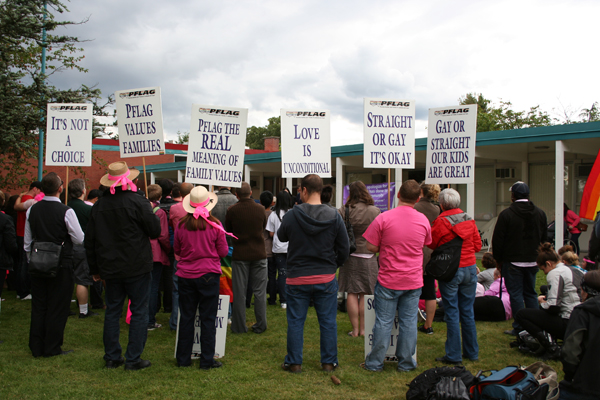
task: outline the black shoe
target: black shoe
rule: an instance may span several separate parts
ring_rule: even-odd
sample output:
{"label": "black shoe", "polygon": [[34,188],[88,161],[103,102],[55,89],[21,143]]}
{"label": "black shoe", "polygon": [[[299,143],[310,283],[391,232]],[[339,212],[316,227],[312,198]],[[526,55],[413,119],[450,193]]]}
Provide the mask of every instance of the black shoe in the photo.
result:
{"label": "black shoe", "polygon": [[74,316],[78,314],[70,310],[69,312],[69,316]]}
{"label": "black shoe", "polygon": [[152,363],[148,360],[144,360],[140,359],[140,361],[136,363],[132,364],[125,364],[124,370],[139,370],[150,367]]}
{"label": "black shoe", "polygon": [[213,364],[209,366],[202,366],[201,364],[199,368],[203,370],[207,370],[211,369],[218,368],[222,367],[223,364],[221,362],[217,361],[213,361]]}
{"label": "black shoe", "polygon": [[452,365],[461,365],[462,363],[462,361],[452,361],[443,356],[444,357],[439,357],[435,359],[435,361],[445,363],[443,364]]}
{"label": "black shoe", "polygon": [[50,355],[44,355],[45,358],[47,358],[60,355],[65,355],[70,354],[74,352],[74,350],[68,350],[64,351],[59,352],[61,353]]}
{"label": "black shoe", "polygon": [[99,314],[95,312],[88,310],[87,314],[80,313],[79,316],[80,320],[81,319],[93,316],[98,316]]}
{"label": "black shoe", "polygon": [[117,360],[116,361],[110,360],[106,361],[105,368],[110,369],[115,369],[119,367],[125,363],[125,361],[123,357],[122,356]]}
{"label": "black shoe", "polygon": [[426,334],[431,335],[434,333],[432,327],[426,328],[425,329],[424,325],[423,325],[418,328],[418,331],[422,332]]}
{"label": "black shoe", "polygon": [[518,334],[518,332],[514,329],[510,330],[505,330],[504,333],[505,334],[513,336],[517,336]]}

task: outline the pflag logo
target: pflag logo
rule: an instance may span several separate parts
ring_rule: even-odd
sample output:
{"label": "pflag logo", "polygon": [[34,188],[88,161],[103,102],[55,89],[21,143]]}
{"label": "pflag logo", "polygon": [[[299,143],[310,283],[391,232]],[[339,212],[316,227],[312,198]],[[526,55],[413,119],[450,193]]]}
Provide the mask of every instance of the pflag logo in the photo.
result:
{"label": "pflag logo", "polygon": [[370,100],[370,105],[374,107],[387,108],[395,108],[406,109],[410,108],[412,102],[408,101],[396,101],[374,100]]}
{"label": "pflag logo", "polygon": [[286,117],[303,118],[319,118],[321,119],[326,117],[327,113],[324,111],[286,111]]}
{"label": "pflag logo", "polygon": [[152,97],[156,95],[156,90],[154,89],[149,89],[151,90],[132,91],[119,93],[119,97],[123,99],[132,98],[148,97]]}
{"label": "pflag logo", "polygon": [[468,114],[470,109],[468,108],[451,108],[453,109],[436,110],[434,113],[435,116],[441,116],[460,115],[464,115]]}

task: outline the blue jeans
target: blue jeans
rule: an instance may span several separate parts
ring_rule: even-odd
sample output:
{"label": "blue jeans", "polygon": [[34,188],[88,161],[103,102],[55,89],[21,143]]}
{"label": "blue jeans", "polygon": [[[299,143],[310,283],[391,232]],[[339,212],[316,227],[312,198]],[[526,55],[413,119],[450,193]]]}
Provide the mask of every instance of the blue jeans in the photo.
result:
{"label": "blue jeans", "polygon": [[178,281],[178,277],[175,273],[177,272],[177,267],[178,261],[174,259],[173,268],[173,279],[172,302],[172,309],[170,318],[169,323],[170,329],[175,330],[177,329],[177,322],[179,307],[179,300]]}
{"label": "blue jeans", "polygon": [[178,341],[176,352],[177,363],[181,366],[189,366],[192,362],[191,358],[195,336],[195,324],[197,311],[201,326],[200,337],[201,353],[200,366],[207,367],[213,365],[216,341],[216,327],[215,322],[218,310],[219,296],[220,274],[214,273],[208,273],[197,278],[191,279],[180,278],[181,302],[180,301],[181,313]]}
{"label": "blue jeans", "polygon": [[128,344],[125,356],[127,364],[134,364],[140,361],[140,357],[144,349],[147,337],[148,315],[148,307],[151,279],[151,272],[145,274],[123,279],[106,279],[105,299],[106,307],[103,337],[105,350],[104,361],[116,361],[120,358],[122,351],[119,341],[120,329],[120,318],[122,314],[124,302],[127,296],[131,302],[130,309],[132,314],[130,322]]}
{"label": "blue jeans", "polygon": [[[467,267],[459,268],[453,279],[449,282],[438,281],[444,307],[445,316],[444,318],[447,325],[447,338],[445,346],[445,356],[447,360],[457,362],[462,361],[462,357],[472,360],[478,360],[478,349],[477,335],[474,316],[474,303],[476,295],[477,280],[476,265]],[[461,355],[461,332],[462,334],[462,356]]]}
{"label": "blue jeans", "polygon": [[149,310],[148,327],[154,327],[156,320],[156,314],[158,310],[158,295],[160,283],[162,275],[162,271],[163,265],[159,262],[154,262],[153,267],[151,285],[151,290],[149,300]]}
{"label": "blue jeans", "polygon": [[[539,307],[537,298],[538,296],[535,290],[536,280],[536,275],[539,269],[537,266],[533,267],[518,267],[506,261],[502,266],[502,276],[505,282],[506,287],[510,297],[510,302],[513,316],[516,316],[519,310],[526,308],[531,308],[536,309]],[[523,329],[515,320],[512,325],[515,330],[519,331]]]}
{"label": "blue jeans", "polygon": [[321,364],[337,364],[337,324],[336,320],[337,312],[337,301],[338,283],[335,277],[331,282],[312,285],[286,285],[288,330],[287,328],[287,353],[284,363],[289,364],[302,364],[303,358],[303,340],[304,326],[310,302],[312,297],[320,328],[320,342]]}
{"label": "blue jeans", "polygon": [[396,343],[396,356],[398,360],[397,370],[402,371],[408,371],[416,368],[417,364],[413,357],[416,351],[417,337],[417,315],[419,298],[421,294],[421,288],[410,290],[397,290],[387,289],[377,282],[374,293],[375,325],[373,331],[373,339],[371,351],[367,356],[365,362],[365,368],[372,371],[379,371],[383,369],[385,356],[390,343],[391,333],[397,310],[399,333]]}
{"label": "blue jeans", "polygon": [[287,267],[287,253],[274,253],[273,256],[275,266],[278,274],[277,279],[277,288],[279,295],[280,303],[286,303],[286,285],[287,273],[286,275]]}

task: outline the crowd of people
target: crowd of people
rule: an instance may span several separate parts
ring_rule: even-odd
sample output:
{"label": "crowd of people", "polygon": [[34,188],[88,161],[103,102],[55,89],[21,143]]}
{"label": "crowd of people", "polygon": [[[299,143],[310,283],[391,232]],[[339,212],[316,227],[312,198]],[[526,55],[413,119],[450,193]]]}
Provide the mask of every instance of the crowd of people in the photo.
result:
{"label": "crowd of people", "polygon": [[[150,361],[141,358],[149,331],[162,327],[155,319],[161,303],[171,314],[169,328],[179,329],[176,362],[179,367],[191,367],[195,323],[201,326],[199,368],[209,369],[223,366],[215,357],[215,324],[220,294],[230,294],[229,318],[233,335],[247,333],[246,308],[254,298],[255,323],[249,328],[258,335],[268,329],[266,306],[279,304],[287,316],[287,350],[281,368],[292,373],[302,373],[304,326],[309,306],[314,306],[319,321],[322,370],[331,372],[338,368],[337,337],[338,292],[346,293],[346,307],[352,328],[349,337],[365,337],[365,296],[374,295],[375,324],[373,328],[372,347],[361,366],[367,371],[382,371],[396,315],[399,333],[395,351],[398,372],[416,369],[417,333],[433,334],[432,321],[441,313],[448,328],[444,353],[436,361],[452,365],[479,358],[476,321],[505,321],[514,317],[513,328],[504,333],[520,337],[525,332],[539,342],[538,356],[563,360],[566,380],[560,384],[565,395],[593,398],[598,384],[590,381],[590,369],[597,373],[591,352],[599,350],[600,308],[600,273],[596,268],[600,224],[595,221],[588,257],[580,265],[578,241],[556,252],[548,240],[546,214],[529,200],[529,186],[519,181],[510,188],[512,205],[500,213],[492,237],[492,252],[483,254],[481,271],[476,264],[476,254],[481,251],[481,240],[474,219],[460,209],[461,197],[456,190],[408,180],[398,190],[398,206],[381,214],[363,181],[349,184],[349,197],[337,211],[330,203],[333,191],[316,174],[303,177],[296,198],[286,188],[275,195],[265,190],[255,202],[250,185],[244,182],[235,192],[224,186],[215,193],[188,183],[174,184],[167,179],[147,187],[147,198],[137,185],[139,172],[123,162],[111,163],[98,188],[87,193],[85,181],[77,178],[68,183],[69,201],[63,204],[65,184],[56,173],[49,173],[39,182],[33,182],[26,193],[9,198],[7,213],[0,213],[0,297],[8,269],[10,286],[22,300],[31,300],[31,322],[29,346],[34,357],[49,357],[71,353],[61,348],[74,288],[81,319],[99,315],[91,309],[105,309],[103,337],[105,368],[135,370],[151,367]],[[30,253],[46,241],[60,245],[60,259],[53,275],[28,274]],[[436,280],[424,271],[436,250],[458,242],[457,270],[448,278]],[[129,340],[124,354],[119,341],[121,316],[127,299],[130,316]],[[568,230],[578,229],[580,221],[565,207]],[[546,274],[547,285],[536,291],[537,270]],[[353,234],[356,248],[350,255],[349,232]],[[0,191],[0,207],[7,200]],[[419,315],[424,323],[418,328]]]}

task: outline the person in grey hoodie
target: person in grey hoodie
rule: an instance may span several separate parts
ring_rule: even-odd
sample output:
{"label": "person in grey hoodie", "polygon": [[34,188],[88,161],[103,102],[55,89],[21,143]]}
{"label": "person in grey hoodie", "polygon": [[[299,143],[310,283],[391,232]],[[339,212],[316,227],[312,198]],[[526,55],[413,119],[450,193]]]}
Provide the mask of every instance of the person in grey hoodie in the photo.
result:
{"label": "person in grey hoodie", "polygon": [[338,367],[337,350],[337,325],[336,320],[338,283],[335,275],[338,267],[344,264],[349,255],[349,240],[343,220],[335,208],[321,204],[320,196],[323,186],[322,179],[317,175],[311,174],[304,177],[301,184],[301,193],[302,204],[297,205],[286,213],[277,234],[281,242],[289,242],[288,248],[286,289],[288,330],[287,335],[287,354],[281,368],[292,373],[301,373],[304,324],[311,299],[313,300],[320,327],[320,344],[322,370],[330,372]]}

